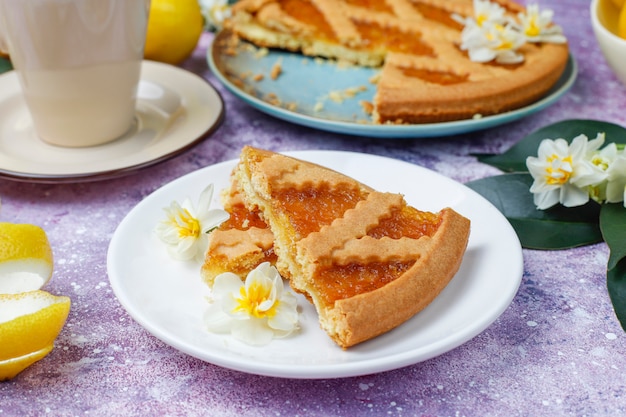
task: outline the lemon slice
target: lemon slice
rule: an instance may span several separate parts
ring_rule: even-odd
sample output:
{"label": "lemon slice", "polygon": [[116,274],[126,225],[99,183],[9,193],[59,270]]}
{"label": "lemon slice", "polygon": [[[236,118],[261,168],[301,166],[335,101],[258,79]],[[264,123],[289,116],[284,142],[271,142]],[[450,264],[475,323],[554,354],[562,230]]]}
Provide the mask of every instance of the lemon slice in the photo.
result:
{"label": "lemon slice", "polygon": [[18,293],[40,289],[52,277],[53,265],[53,255],[48,239],[44,230],[38,226],[30,224],[17,224],[0,222],[0,294]]}
{"label": "lemon slice", "polygon": [[24,369],[47,355],[53,348],[54,342],[64,325],[68,316],[71,303],[69,298],[65,296],[57,296],[41,290],[15,294],[0,294],[0,381],[12,378]]}

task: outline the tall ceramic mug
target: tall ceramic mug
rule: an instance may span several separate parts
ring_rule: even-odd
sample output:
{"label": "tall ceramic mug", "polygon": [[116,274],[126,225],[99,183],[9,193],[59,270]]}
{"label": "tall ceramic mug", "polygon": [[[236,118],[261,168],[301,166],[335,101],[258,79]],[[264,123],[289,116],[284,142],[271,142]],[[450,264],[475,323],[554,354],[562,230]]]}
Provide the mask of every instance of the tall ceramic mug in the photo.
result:
{"label": "tall ceramic mug", "polygon": [[0,49],[6,48],[19,79],[25,100],[33,120],[35,130],[41,139],[50,144],[69,147],[80,147],[104,144],[122,136],[133,127],[135,116],[135,105],[143,56],[150,0],[0,0]]}

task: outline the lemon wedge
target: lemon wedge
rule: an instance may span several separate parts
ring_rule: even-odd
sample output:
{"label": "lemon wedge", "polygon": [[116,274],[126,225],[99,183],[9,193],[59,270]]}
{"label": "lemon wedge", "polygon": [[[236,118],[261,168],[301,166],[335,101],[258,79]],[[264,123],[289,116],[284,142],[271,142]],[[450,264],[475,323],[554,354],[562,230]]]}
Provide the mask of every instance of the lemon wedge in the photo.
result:
{"label": "lemon wedge", "polygon": [[12,378],[27,367],[46,356],[53,348],[54,342],[64,325],[70,310],[71,301],[67,296],[57,296],[43,290],[37,290],[16,294],[0,294],[0,381]]}
{"label": "lemon wedge", "polygon": [[144,55],[146,59],[173,64],[178,64],[188,57],[195,49],[204,27],[204,20],[198,0],[151,0]]}
{"label": "lemon wedge", "polygon": [[51,248],[45,231],[38,226],[30,224],[19,224],[0,222],[0,294],[7,294],[38,290],[51,279],[53,268],[53,257]]}

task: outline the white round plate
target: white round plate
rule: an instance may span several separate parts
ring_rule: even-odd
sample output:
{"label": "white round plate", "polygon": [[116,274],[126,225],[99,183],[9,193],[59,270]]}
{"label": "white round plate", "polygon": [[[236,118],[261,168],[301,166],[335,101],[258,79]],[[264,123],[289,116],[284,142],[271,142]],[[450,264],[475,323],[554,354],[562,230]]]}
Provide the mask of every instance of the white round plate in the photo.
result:
{"label": "white round plate", "polygon": [[180,106],[175,113],[165,114],[150,100],[151,88],[145,89],[147,95],[143,97],[141,87],[138,96],[136,122],[132,129],[121,138],[103,145],[81,148],[69,148],[50,145],[40,140],[34,130],[33,123],[22,95],[16,73],[12,70],[0,75],[0,177],[23,181],[50,183],[92,181],[121,176],[169,159],[185,151],[205,139],[219,127],[224,117],[224,106],[221,96],[205,79],[178,67],[151,61],[144,61],[142,65],[141,86],[158,87],[179,97]]}
{"label": "white round plate", "polygon": [[187,263],[170,260],[166,250],[154,234],[157,223],[163,219],[163,209],[173,201],[182,202],[187,196],[196,203],[201,191],[211,182],[216,190],[212,207],[219,207],[219,190],[228,186],[229,176],[236,161],[223,162],[186,175],[162,187],[139,203],[120,224],[110,243],[107,264],[110,282],[119,301],[134,319],[156,337],[173,347],[192,356],[223,367],[260,375],[293,378],[330,378],[363,375],[399,368],[432,358],[459,346],[482,332],[509,306],[520,284],[523,270],[522,250],[516,234],[508,222],[496,208],[474,191],[446,177],[413,164],[374,155],[329,151],[300,151],[287,154],[321,164],[351,176],[381,191],[404,193],[409,204],[423,210],[436,211],[449,205],[472,221],[470,241],[460,269],[448,286],[428,307],[408,321],[390,332],[346,350],[340,349],[320,328],[314,307],[299,295],[301,331],[285,339],[275,339],[269,345],[261,347],[248,346],[226,335],[211,334],[203,327],[203,314],[207,304],[205,297],[209,291],[201,281],[198,263]]}

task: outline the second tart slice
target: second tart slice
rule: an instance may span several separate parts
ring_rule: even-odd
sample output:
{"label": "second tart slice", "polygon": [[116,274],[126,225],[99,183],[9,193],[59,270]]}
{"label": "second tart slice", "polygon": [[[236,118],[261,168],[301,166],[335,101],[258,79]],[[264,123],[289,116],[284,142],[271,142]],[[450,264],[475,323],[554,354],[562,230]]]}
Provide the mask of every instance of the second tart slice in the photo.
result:
{"label": "second tart slice", "polygon": [[336,343],[345,348],[375,337],[396,327],[426,307],[445,287],[460,267],[469,237],[469,220],[448,207],[437,213],[424,212],[408,206],[402,195],[378,192],[349,177],[318,165],[268,151],[247,147],[242,152],[240,161],[233,174],[247,208],[260,211],[274,235],[274,247],[279,272],[289,280],[293,289],[306,295],[314,304],[318,312],[321,326]]}

